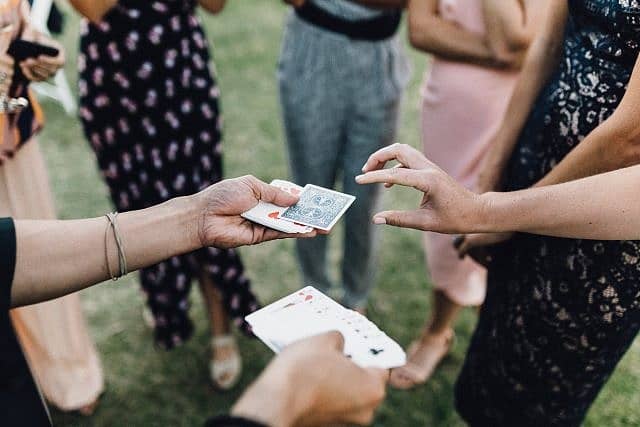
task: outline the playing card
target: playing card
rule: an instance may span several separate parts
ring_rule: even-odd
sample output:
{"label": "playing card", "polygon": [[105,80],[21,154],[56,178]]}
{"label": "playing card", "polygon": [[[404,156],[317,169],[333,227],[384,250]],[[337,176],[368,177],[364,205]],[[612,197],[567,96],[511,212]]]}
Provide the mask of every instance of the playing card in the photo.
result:
{"label": "playing card", "polygon": [[[284,208],[271,203],[260,201],[256,206],[248,211],[241,214],[242,217],[253,222],[257,223],[284,233],[307,233],[313,231],[312,227],[301,225],[278,218],[285,209]],[[273,180],[271,184],[289,193],[297,196],[302,192],[303,188],[287,181],[281,180]]]}
{"label": "playing card", "polygon": [[326,231],[331,230],[336,223],[348,209],[355,200],[355,197],[350,195],[309,184],[304,187],[299,202],[288,208],[281,213],[280,218],[300,224]]}
{"label": "playing card", "polygon": [[402,366],[406,363],[406,355],[400,346],[363,315],[345,308],[313,287],[306,287],[246,317],[247,322],[252,326],[254,334],[277,354],[285,347],[298,340],[334,330],[341,332],[345,339],[344,353],[358,365],[364,367],[377,367],[387,369]]}

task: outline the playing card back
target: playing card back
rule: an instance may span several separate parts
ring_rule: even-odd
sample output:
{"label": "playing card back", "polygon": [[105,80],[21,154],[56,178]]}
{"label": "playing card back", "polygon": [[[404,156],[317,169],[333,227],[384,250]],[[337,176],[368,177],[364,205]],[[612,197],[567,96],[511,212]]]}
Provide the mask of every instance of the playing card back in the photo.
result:
{"label": "playing card back", "polygon": [[321,230],[330,231],[333,227],[349,208],[356,199],[354,196],[317,186],[311,184],[307,184],[301,194],[299,202],[288,208],[281,213],[280,218],[300,224],[312,227]]}

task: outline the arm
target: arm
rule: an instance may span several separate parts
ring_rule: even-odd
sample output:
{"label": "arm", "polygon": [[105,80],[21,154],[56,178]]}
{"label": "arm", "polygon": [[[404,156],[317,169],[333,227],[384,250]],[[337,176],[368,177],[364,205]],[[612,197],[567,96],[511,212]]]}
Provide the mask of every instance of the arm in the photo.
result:
{"label": "arm", "polygon": [[212,14],[216,14],[222,11],[226,3],[226,0],[198,0],[198,4],[204,9],[208,12]]}
{"label": "arm", "polygon": [[417,49],[449,60],[494,67],[502,66],[494,57],[492,51],[482,35],[465,30],[451,22],[441,18],[438,13],[438,0],[408,0],[408,22],[409,38],[412,45]]}
{"label": "arm", "polygon": [[640,163],[640,122],[638,118],[640,114],[640,57],[636,63],[624,97],[612,115],[594,130],[569,153],[560,163],[534,186],[541,186],[559,183],[634,165]]}
{"label": "arm", "polygon": [[82,15],[93,22],[100,22],[105,14],[116,5],[118,0],[69,0],[72,6]]}
{"label": "arm", "polygon": [[[640,182],[640,165],[566,183],[514,192],[476,194],[465,189],[448,175],[413,148],[405,145],[394,144],[373,154],[363,168],[364,174],[356,178],[360,184],[384,183],[410,186],[424,193],[422,204],[416,210],[380,212],[374,216],[374,223],[452,234],[469,233],[489,233],[515,231],[534,233],[563,237],[608,240],[640,240],[640,202],[637,197],[637,189]],[[387,163],[396,160],[406,168],[383,169]]]}
{"label": "arm", "polygon": [[523,59],[539,25],[542,12],[548,2],[539,0],[483,0],[482,5],[486,31],[486,39],[495,56],[503,59],[504,63],[521,64]]}
{"label": "arm", "polygon": [[568,7],[566,1],[552,1],[547,8],[544,21],[528,52],[519,78],[507,108],[505,116],[510,119],[504,121],[490,144],[490,149],[485,159],[479,180],[479,188],[481,192],[495,190],[499,185],[500,176],[506,165],[538,95],[557,66],[564,40],[564,30],[568,16]]}
{"label": "arm", "polygon": [[[206,245],[226,248],[257,243],[278,238],[293,237],[254,224],[242,218],[240,214],[252,208],[261,200],[285,206],[295,203],[296,198],[252,177],[243,177],[218,183],[193,196],[174,199],[152,208],[125,213],[117,216],[128,265],[130,271],[159,262],[172,256],[192,251]],[[16,221],[17,250],[16,267],[12,292],[12,307],[27,305],[62,296],[82,289],[109,278],[105,256],[108,252],[112,272],[117,270],[118,261],[113,233],[109,231],[107,248],[105,248],[105,230],[108,222],[104,217],[95,219],[62,221]],[[295,237],[310,237],[312,234]]]}
{"label": "arm", "polygon": [[637,197],[640,180],[640,166],[632,167],[561,184],[509,193],[485,193],[481,198],[480,220],[477,228],[481,231],[517,231],[562,237],[607,240],[640,240],[640,202]]}

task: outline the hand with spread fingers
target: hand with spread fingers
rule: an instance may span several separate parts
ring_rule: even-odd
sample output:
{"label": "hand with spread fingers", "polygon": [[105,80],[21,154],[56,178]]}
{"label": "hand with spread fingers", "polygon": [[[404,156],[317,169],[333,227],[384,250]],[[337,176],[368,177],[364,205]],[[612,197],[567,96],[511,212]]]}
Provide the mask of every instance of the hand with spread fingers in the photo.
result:
{"label": "hand with spread fingers", "polygon": [[[482,216],[483,202],[480,196],[464,188],[417,150],[409,145],[394,144],[372,154],[362,169],[364,174],[355,178],[359,184],[369,184],[380,183],[388,185],[400,185],[412,187],[422,192],[423,197],[418,209],[407,211],[388,211],[377,213],[372,220],[376,224],[387,224],[393,226],[452,234],[470,231]],[[385,165],[397,160],[398,166],[385,169]]]}

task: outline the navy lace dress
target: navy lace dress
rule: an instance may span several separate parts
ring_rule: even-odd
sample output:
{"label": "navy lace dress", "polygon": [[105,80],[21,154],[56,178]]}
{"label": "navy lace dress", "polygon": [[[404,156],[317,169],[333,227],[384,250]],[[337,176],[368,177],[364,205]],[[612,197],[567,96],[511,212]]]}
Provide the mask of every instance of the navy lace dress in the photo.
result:
{"label": "navy lace dress", "polygon": [[[456,387],[456,403],[460,413],[471,425],[496,426],[572,426],[581,424],[588,409],[626,351],[632,343],[640,327],[640,241],[602,241],[563,239],[521,234],[495,249],[494,261],[489,270],[487,299]],[[564,51],[558,69],[542,91],[523,131],[506,172],[505,180],[510,191],[529,187],[544,176],[585,137],[612,114],[622,99],[640,48],[640,2],[627,0],[569,0],[570,15],[565,36]]]}
{"label": "navy lace dress", "polygon": [[[218,101],[219,89],[213,77],[206,37],[195,14],[196,0],[121,0],[98,25],[83,23],[79,64],[80,115],[86,136],[96,154],[100,169],[109,187],[111,196],[119,211],[142,209],[165,201],[174,197],[192,194],[222,179],[221,120]],[[258,307],[239,257],[234,251],[210,248],[176,257],[141,271],[141,283],[154,317],[156,343],[166,349],[180,344],[192,334],[192,323],[188,316],[191,281],[207,274],[222,292],[227,311],[238,326],[247,327],[243,317]]]}

